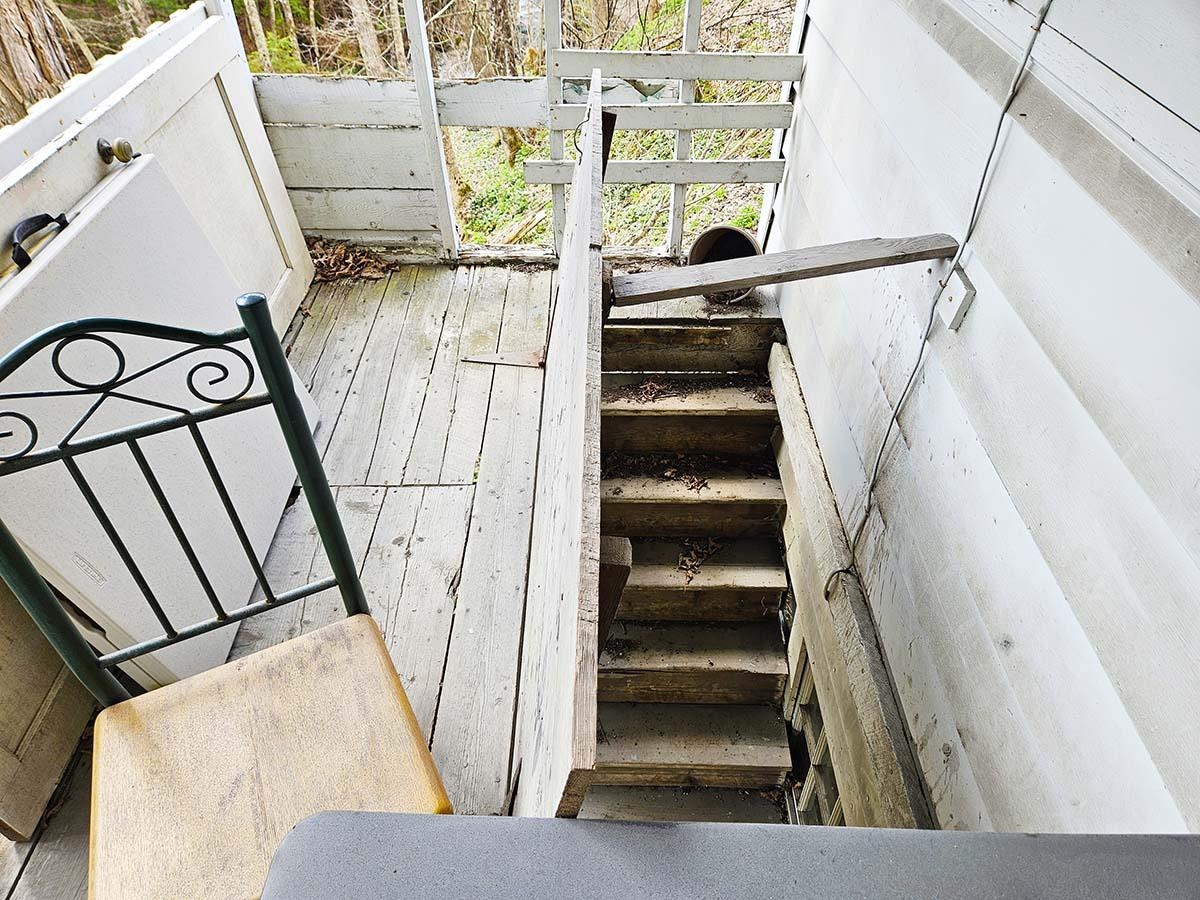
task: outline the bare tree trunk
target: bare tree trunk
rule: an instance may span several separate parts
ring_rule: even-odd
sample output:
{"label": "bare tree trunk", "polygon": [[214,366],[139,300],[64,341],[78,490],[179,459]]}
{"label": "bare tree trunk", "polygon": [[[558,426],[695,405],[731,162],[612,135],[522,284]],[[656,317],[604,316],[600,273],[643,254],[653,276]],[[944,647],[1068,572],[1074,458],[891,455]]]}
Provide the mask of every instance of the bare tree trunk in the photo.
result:
{"label": "bare tree trunk", "polygon": [[387,66],[381,51],[375,27],[374,16],[368,0],[349,0],[349,6],[360,50],[360,54],[367,74],[373,77],[385,77],[387,73]]}
{"label": "bare tree trunk", "polygon": [[128,39],[144,34],[150,23],[150,18],[146,9],[141,0],[117,0],[117,9],[123,32]]}
{"label": "bare tree trunk", "polygon": [[268,14],[267,23],[267,27],[273,34],[277,32],[277,17],[275,0],[267,0],[267,10]]}
{"label": "bare tree trunk", "polygon": [[77,42],[77,36],[64,26],[60,13],[50,0],[0,0],[0,124],[8,124],[22,119],[29,105],[56,93],[64,82],[75,73],[88,70],[90,53]]}
{"label": "bare tree trunk", "polygon": [[248,25],[253,39],[261,70],[265,72],[272,72],[273,68],[258,7],[257,0],[247,0],[244,4]]}
{"label": "bare tree trunk", "polygon": [[281,0],[285,24],[286,34],[294,36],[297,32],[295,17],[290,0]]}
{"label": "bare tree trunk", "polygon": [[395,70],[399,74],[403,74],[407,69],[407,41],[404,22],[400,9],[399,0],[387,0],[387,10],[390,29],[392,33],[392,50]]}

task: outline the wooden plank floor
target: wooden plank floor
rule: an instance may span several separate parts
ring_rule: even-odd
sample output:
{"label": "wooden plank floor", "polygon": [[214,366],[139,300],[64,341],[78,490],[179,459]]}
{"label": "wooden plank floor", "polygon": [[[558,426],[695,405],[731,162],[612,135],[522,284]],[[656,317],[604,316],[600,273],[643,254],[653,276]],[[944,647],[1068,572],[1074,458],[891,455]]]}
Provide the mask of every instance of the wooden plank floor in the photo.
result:
{"label": "wooden plank floor", "polygon": [[[323,416],[317,439],[368,597],[457,812],[496,815],[502,808],[509,786],[542,386],[541,370],[462,362],[462,356],[543,346],[552,274],[494,267],[406,267],[378,281],[345,281],[315,285],[284,339],[290,361],[312,393]],[[85,898],[90,752],[82,752],[40,837],[24,845],[0,840],[0,897],[66,900]],[[264,568],[278,591],[328,573],[307,508],[302,500],[287,508]],[[230,656],[239,657],[324,625],[343,614],[337,593],[327,593],[246,621]]]}

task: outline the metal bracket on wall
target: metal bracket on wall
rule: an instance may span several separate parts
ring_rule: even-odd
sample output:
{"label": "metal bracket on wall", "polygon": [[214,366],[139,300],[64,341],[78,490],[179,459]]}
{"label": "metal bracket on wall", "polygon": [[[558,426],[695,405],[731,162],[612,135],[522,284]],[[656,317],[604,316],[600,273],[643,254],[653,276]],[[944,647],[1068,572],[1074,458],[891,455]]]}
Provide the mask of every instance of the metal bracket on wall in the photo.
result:
{"label": "metal bracket on wall", "polygon": [[953,331],[957,331],[966,315],[976,295],[976,290],[961,265],[956,265],[948,277],[946,286],[939,301],[938,311],[946,326]]}

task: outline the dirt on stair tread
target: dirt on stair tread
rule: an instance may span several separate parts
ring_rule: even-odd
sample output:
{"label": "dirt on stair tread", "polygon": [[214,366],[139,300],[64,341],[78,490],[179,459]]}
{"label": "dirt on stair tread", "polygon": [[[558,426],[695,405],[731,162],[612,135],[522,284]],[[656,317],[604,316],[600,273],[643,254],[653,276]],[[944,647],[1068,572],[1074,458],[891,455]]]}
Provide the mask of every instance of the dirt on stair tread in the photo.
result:
{"label": "dirt on stair tread", "polygon": [[764,705],[618,703],[598,703],[598,731],[596,784],[696,785],[714,787],[766,787],[782,785],[792,765],[785,727],[776,708]]}
{"label": "dirt on stair tread", "polygon": [[723,412],[770,417],[775,409],[773,392],[768,378],[760,374],[736,374],[689,376],[685,373],[611,374],[603,375],[601,401],[602,413],[659,414],[667,412],[690,412],[706,415],[718,415]]}
{"label": "dirt on stair tread", "polygon": [[580,819],[596,819],[677,822],[730,822],[784,824],[788,821],[782,790],[774,789],[750,789],[595,785],[588,791],[579,814]]}
{"label": "dirt on stair tread", "polygon": [[700,578],[718,584],[787,588],[786,571],[782,549],[776,539],[723,539],[709,536],[673,540],[635,539],[632,546],[633,558],[630,582],[635,584],[682,587]]}
{"label": "dirt on stair tread", "polygon": [[699,623],[647,623],[617,622],[598,659],[601,670],[642,671],[734,671],[786,677],[787,665],[782,638],[777,623],[766,621],[733,624]]}
{"label": "dirt on stair tread", "polygon": [[701,491],[713,480],[718,478],[729,480],[737,477],[778,480],[778,470],[774,459],[767,457],[754,459],[703,453],[631,453],[620,451],[610,451],[601,455],[601,478],[605,480],[626,479],[648,479],[661,482],[678,482],[694,491]]}

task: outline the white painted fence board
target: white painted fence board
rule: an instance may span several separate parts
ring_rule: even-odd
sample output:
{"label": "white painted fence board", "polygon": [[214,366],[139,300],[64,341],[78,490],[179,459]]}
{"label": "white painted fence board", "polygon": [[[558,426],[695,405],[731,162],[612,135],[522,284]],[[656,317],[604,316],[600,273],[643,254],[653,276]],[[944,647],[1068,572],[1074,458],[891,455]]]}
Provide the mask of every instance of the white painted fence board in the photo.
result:
{"label": "white painted fence board", "polygon": [[468,81],[435,81],[435,90],[441,123],[445,126],[488,127],[500,126],[521,128],[546,127],[546,106],[545,83],[544,78],[494,78]]}
{"label": "white painted fence board", "polygon": [[[635,88],[624,78],[602,78],[602,97],[605,106],[614,105],[642,105],[672,103],[679,100],[679,80],[665,80],[653,77],[639,80],[639,86],[642,90]],[[588,79],[563,79],[562,90],[562,100],[564,104],[586,106],[588,97],[589,83]]]}
{"label": "white painted fence board", "polygon": [[[604,175],[604,182],[609,183],[639,184],[756,183],[778,182],[782,178],[784,167],[783,160],[698,160],[676,161],[636,160],[610,160]],[[525,160],[525,181],[530,184],[565,184],[570,183],[573,163],[569,161]]]}
{"label": "white painted fence board", "polygon": [[737,80],[788,81],[798,79],[803,69],[803,57],[799,54],[697,53],[641,51],[604,51],[553,49],[547,53],[547,73],[559,77],[580,77],[597,68],[610,77],[631,78],[676,78],[694,80]]}
{"label": "white painted fence board", "polygon": [[335,126],[267,125],[267,134],[284,181],[289,188],[415,188],[432,189],[433,180],[428,161],[425,141],[418,128],[372,128]]}
{"label": "white painted fence board", "polygon": [[[610,104],[605,102],[605,110],[617,114],[617,130],[705,129],[783,128],[790,122],[793,109],[790,103],[703,103],[688,105],[664,103]],[[550,117],[551,127],[567,130],[577,127],[585,118],[585,106],[565,104],[553,107]]]}
{"label": "white painted fence board", "polygon": [[22,120],[0,130],[0,172],[9,172],[132,78],[141,70],[178,43],[205,20],[203,1],[198,0],[188,8],[176,11],[166,22],[153,24],[145,34],[126,43],[120,51],[101,57],[90,72],[69,79],[60,92],[33,105]]}
{"label": "white painted fence board", "polygon": [[273,124],[298,124],[420,127],[421,120],[414,83],[409,80],[392,79],[384,80],[361,77],[256,74],[254,84],[264,121]]}
{"label": "white painted fence board", "polygon": [[547,348],[520,689],[517,714],[517,758],[521,767],[514,803],[515,815],[576,815],[595,767],[596,755],[600,524],[600,345],[602,325],[601,293],[601,143],[600,84],[598,72],[594,77],[589,119],[581,135],[582,151],[572,188]]}
{"label": "white painted fence board", "polygon": [[445,257],[452,259],[458,256],[459,240],[453,198],[446,161],[432,75],[432,64],[423,4],[418,0],[404,0],[405,26],[418,103],[421,115],[421,131],[426,140],[427,156],[433,175],[433,188],[436,226],[441,238]]}
{"label": "white painted fence board", "polygon": [[[255,88],[262,106],[264,119],[269,123],[420,127],[421,117],[414,82],[409,80],[303,75],[261,75],[255,75]],[[434,89],[442,125],[476,127],[538,127],[546,124],[544,80],[539,78],[499,78],[474,80],[434,80]]]}
{"label": "white painted fence board", "polygon": [[288,193],[302,227],[307,232],[324,234],[329,230],[349,230],[413,232],[439,230],[434,192],[430,190],[344,189],[289,189]]}

